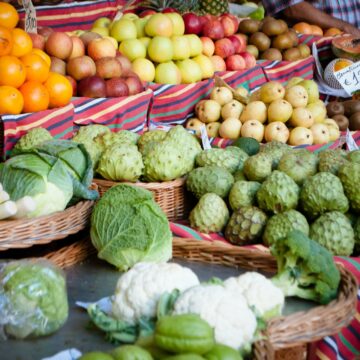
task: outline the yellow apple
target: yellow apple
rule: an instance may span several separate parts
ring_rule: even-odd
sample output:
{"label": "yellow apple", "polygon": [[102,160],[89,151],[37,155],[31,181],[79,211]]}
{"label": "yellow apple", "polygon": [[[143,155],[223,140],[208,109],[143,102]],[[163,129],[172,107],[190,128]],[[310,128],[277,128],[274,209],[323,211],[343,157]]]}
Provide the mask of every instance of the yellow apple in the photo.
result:
{"label": "yellow apple", "polygon": [[149,60],[144,58],[137,58],[139,59],[135,59],[132,63],[132,71],[134,71],[139,77],[142,81],[153,82],[155,78],[155,67],[153,63]]}
{"label": "yellow apple", "polygon": [[200,81],[202,77],[202,71],[199,65],[193,60],[189,59],[186,59],[181,61],[177,61],[176,64],[178,67],[181,73],[181,81],[186,84],[193,83]]}
{"label": "yellow apple", "polygon": [[144,44],[138,39],[126,39],[120,43],[119,50],[120,52],[132,61],[139,58],[145,58],[146,56],[146,48]]}
{"label": "yellow apple", "polygon": [[110,36],[103,36],[103,38],[105,38],[111,41],[116,49],[118,49],[118,43],[116,39]]}
{"label": "yellow apple", "polygon": [[145,34],[151,37],[159,36],[170,37],[173,33],[173,24],[169,17],[168,18],[165,14],[159,13],[155,13],[157,14],[152,15],[149,19],[145,26]]}
{"label": "yellow apple", "polygon": [[197,35],[193,34],[188,34],[184,36],[188,39],[190,46],[190,57],[194,57],[201,54],[202,53],[203,47],[202,43],[200,39]]}
{"label": "yellow apple", "polygon": [[156,66],[155,73],[155,81],[156,83],[165,84],[171,84],[176,85],[181,83],[181,75],[180,71],[174,62],[170,61],[168,62],[161,63]]}
{"label": "yellow apple", "polygon": [[135,25],[134,22],[128,19],[121,19],[113,22],[110,32],[110,36],[114,38],[119,42],[120,42],[127,39],[135,39],[137,36],[137,30]]}
{"label": "yellow apple", "polygon": [[206,56],[202,54],[201,54],[197,56],[192,59],[200,66],[202,73],[202,79],[205,79],[213,77],[214,73],[214,67],[212,62],[209,57]]}
{"label": "yellow apple", "polygon": [[106,27],[93,27],[91,30],[91,31],[99,34],[103,36],[109,36],[109,29]]}
{"label": "yellow apple", "polygon": [[190,46],[188,40],[185,36],[172,36],[171,39],[173,47],[173,60],[182,60],[186,59],[190,57]]}
{"label": "yellow apple", "polygon": [[137,15],[134,13],[125,13],[122,17],[122,19],[127,19],[133,21],[139,18],[138,15]]}
{"label": "yellow apple", "polygon": [[110,27],[111,23],[111,20],[109,18],[105,17],[100,17],[93,23],[92,27],[106,27],[106,28]]}
{"label": "yellow apple", "polygon": [[174,12],[172,13],[166,13],[165,15],[172,21],[173,27],[173,35],[183,35],[185,31],[185,26],[184,21],[182,17],[179,13]]}
{"label": "yellow apple", "polygon": [[134,21],[137,31],[137,38],[140,38],[145,36],[145,26],[148,20],[149,19],[143,18],[139,18]]}
{"label": "yellow apple", "polygon": [[151,39],[150,37],[142,37],[138,39],[145,45],[146,49],[147,49],[150,43]]}
{"label": "yellow apple", "polygon": [[151,60],[159,63],[171,61],[173,57],[173,47],[171,39],[167,37],[159,36],[157,36],[152,39],[151,40],[148,47],[148,55]]}

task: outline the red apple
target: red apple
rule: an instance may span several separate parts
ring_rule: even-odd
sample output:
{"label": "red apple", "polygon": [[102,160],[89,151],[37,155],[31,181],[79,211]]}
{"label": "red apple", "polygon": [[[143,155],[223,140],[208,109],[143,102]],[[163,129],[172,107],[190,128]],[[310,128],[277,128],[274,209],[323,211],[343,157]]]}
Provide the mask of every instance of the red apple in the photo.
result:
{"label": "red apple", "polygon": [[147,16],[150,15],[156,14],[156,11],[149,9],[145,9],[147,10],[143,10],[139,15],[139,17],[141,17],[142,18]]}
{"label": "red apple", "polygon": [[125,78],[125,81],[129,89],[129,95],[134,95],[139,93],[143,91],[144,89],[143,83],[141,81],[138,76],[130,76]]}
{"label": "red apple", "polygon": [[72,41],[73,45],[71,54],[70,55],[67,60],[81,56],[84,56],[85,54],[85,46],[83,42],[80,38],[80,37],[74,35],[70,37]]}
{"label": "red apple", "polygon": [[228,57],[225,61],[226,65],[226,69],[229,71],[240,70],[242,70],[246,68],[246,63],[243,57],[238,54],[236,54]]}
{"label": "red apple", "polygon": [[239,24],[239,19],[234,15],[230,13],[225,13],[221,16],[226,16],[230,18],[231,18],[234,23],[236,30],[235,32],[237,32]]}
{"label": "red apple", "polygon": [[31,38],[33,44],[33,48],[37,48],[43,50],[44,50],[46,41],[44,36],[39,34],[33,33],[29,33],[29,35]]}
{"label": "red apple", "polygon": [[220,17],[220,21],[224,29],[224,34],[225,36],[229,36],[235,34],[237,30],[237,27],[233,20],[228,16],[225,15]]}
{"label": "red apple", "polygon": [[115,77],[106,81],[106,91],[107,97],[117,97],[128,96],[129,94],[129,90],[128,86],[123,78],[119,77]]}
{"label": "red apple", "polygon": [[210,14],[206,14],[202,16],[202,17],[208,21],[211,21],[218,20],[218,17],[215,16]]}
{"label": "red apple", "polygon": [[86,97],[97,98],[106,97],[106,85],[105,80],[101,78],[98,76],[94,75],[83,79],[79,81],[77,90],[80,97],[81,96]]}
{"label": "red apple", "polygon": [[202,30],[204,26],[207,22],[208,22],[209,18],[204,16],[199,16],[199,18],[201,25]]}
{"label": "red apple", "polygon": [[224,60],[224,59],[217,55],[214,55],[210,57],[210,59],[213,65],[214,69],[215,72],[222,71],[226,71],[226,64]]}
{"label": "red apple", "polygon": [[246,68],[251,68],[255,66],[256,66],[256,59],[253,54],[250,53],[245,51],[246,52],[242,52],[238,55],[242,56],[245,61],[246,65]]}
{"label": "red apple", "polygon": [[117,60],[120,64],[122,69],[122,76],[127,76],[129,72],[130,70],[131,72],[132,65],[129,59],[123,55],[119,54],[115,56]]}
{"label": "red apple", "polygon": [[77,83],[75,79],[71,76],[69,75],[64,76],[69,80],[72,86],[73,92],[72,96],[76,96],[77,94]]}
{"label": "red apple", "polygon": [[247,44],[248,42],[248,36],[245,34],[240,33],[236,33],[236,34],[233,35],[237,37],[238,37],[240,41],[244,42],[246,47]]}
{"label": "red apple", "polygon": [[116,53],[116,49],[113,44],[109,39],[103,38],[99,38],[97,39],[91,40],[87,47],[87,52],[90,57],[94,60],[96,60],[105,57],[115,57]]}
{"label": "red apple", "polygon": [[201,43],[202,41],[203,48],[202,53],[208,57],[213,55],[215,50],[215,46],[213,41],[211,38],[207,37],[200,37]]}
{"label": "red apple", "polygon": [[232,44],[231,40],[227,39],[228,38],[224,38],[215,41],[215,55],[217,55],[223,58],[224,59],[234,54],[235,53],[233,44]]}
{"label": "red apple", "polygon": [[202,24],[199,18],[196,14],[192,13],[186,13],[182,16],[184,21],[185,27],[185,34],[200,34],[202,30]]}
{"label": "red apple", "polygon": [[50,27],[43,27],[39,26],[37,30],[38,30],[38,34],[39,34],[45,37],[46,41],[47,39],[52,32],[53,34],[54,30]]}
{"label": "red apple", "polygon": [[169,7],[165,8],[160,12],[165,13],[179,13],[177,9]]}
{"label": "red apple", "polygon": [[222,25],[220,21],[218,20],[209,20],[204,26],[202,32],[204,37],[205,36],[212,38],[210,39],[216,40],[224,38],[224,30]]}
{"label": "red apple", "polygon": [[241,42],[238,37],[234,35],[231,35],[226,38],[229,39],[231,41],[234,48],[234,52],[238,54],[239,53],[245,50],[245,48],[242,48],[242,46]]}

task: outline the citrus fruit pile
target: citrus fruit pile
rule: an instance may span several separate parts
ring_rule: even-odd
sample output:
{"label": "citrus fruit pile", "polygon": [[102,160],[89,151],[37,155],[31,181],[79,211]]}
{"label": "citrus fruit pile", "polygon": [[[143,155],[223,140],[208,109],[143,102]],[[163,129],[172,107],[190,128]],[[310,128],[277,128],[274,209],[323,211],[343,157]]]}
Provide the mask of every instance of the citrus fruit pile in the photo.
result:
{"label": "citrus fruit pile", "polygon": [[19,18],[17,11],[13,6],[7,3],[0,2],[0,115],[9,114],[16,115],[22,113],[36,112],[52,108],[64,106],[69,103],[72,96],[72,88],[71,84],[67,78],[59,74],[50,71],[51,59],[46,53],[39,49],[33,48],[31,37],[22,28],[16,28]]}

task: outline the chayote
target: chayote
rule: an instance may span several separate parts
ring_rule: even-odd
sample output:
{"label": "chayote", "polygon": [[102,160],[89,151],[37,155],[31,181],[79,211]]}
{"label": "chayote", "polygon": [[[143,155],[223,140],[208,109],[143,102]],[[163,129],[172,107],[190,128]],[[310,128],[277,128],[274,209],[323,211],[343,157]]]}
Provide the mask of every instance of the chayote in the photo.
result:
{"label": "chayote", "polygon": [[115,348],[111,353],[112,357],[116,360],[153,360],[153,358],[150,353],[146,350],[138,346],[134,345],[125,345]]}
{"label": "chayote", "polygon": [[226,345],[219,344],[215,344],[213,348],[207,353],[203,355],[204,358],[208,360],[241,360],[243,359],[239,352],[231,347],[230,347]]}

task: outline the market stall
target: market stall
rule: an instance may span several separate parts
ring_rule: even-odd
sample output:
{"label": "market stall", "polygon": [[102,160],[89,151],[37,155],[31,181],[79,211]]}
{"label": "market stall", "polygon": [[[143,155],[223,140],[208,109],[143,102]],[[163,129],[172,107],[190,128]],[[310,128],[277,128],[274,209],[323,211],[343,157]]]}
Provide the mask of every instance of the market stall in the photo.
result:
{"label": "market stall", "polygon": [[[7,359],[106,360],[297,359],[354,360],[360,356],[359,325],[360,241],[360,161],[359,38],[337,29],[271,16],[270,7],[254,3],[236,4],[219,1],[175,2],[100,0],[94,1],[14,5],[0,2],[0,260],[0,351]],[[357,33],[351,25],[347,31]]]}

